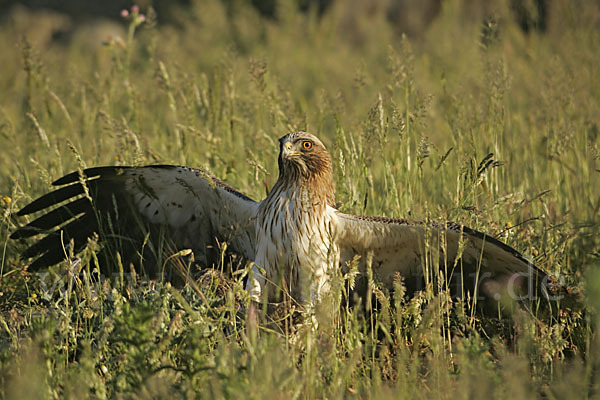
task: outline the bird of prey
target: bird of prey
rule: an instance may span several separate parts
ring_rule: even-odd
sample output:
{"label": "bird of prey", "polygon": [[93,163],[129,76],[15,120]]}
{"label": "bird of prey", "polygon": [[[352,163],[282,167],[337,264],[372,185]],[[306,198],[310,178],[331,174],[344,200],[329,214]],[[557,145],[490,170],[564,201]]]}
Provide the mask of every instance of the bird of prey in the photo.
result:
{"label": "bird of prey", "polygon": [[503,293],[518,296],[539,294],[540,284],[546,282],[547,276],[528,261],[517,251],[493,237],[456,223],[437,224],[390,218],[356,216],[340,212],[335,207],[335,186],[330,155],[321,141],[308,132],[291,132],[279,139],[279,178],[264,200],[257,202],[203,171],[186,167],[159,165],[140,167],[113,166],[92,168],[68,174],[53,183],[58,189],[42,196],[19,211],[20,216],[43,212],[40,216],[14,232],[10,238],[20,239],[39,235],[43,237],[23,251],[22,258],[34,258],[28,269],[35,270],[55,264],[82,250],[91,238],[97,238],[104,254],[114,258],[117,252],[124,262],[135,264],[155,276],[171,255],[183,249],[191,249],[199,263],[210,266],[221,256],[218,244],[227,243],[228,250],[240,259],[255,262],[245,286],[254,300],[278,300],[284,291],[301,304],[313,305],[329,293],[333,274],[358,263],[359,271],[369,270],[378,281],[391,288],[396,275],[401,275],[409,287],[416,288],[432,277],[442,276],[456,284],[455,295],[466,290],[499,298]]}

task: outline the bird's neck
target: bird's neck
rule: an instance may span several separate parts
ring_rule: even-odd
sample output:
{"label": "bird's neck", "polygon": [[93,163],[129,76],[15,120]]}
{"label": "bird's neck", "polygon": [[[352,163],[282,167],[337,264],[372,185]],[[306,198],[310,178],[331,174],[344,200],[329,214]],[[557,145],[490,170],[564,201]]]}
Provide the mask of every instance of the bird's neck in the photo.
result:
{"label": "bird's neck", "polygon": [[297,202],[300,207],[308,212],[316,212],[323,211],[329,205],[333,207],[335,204],[335,188],[332,175],[330,168],[326,168],[319,172],[307,176],[300,174],[292,174],[280,172],[278,179],[265,200],[265,204],[274,204],[280,199]]}

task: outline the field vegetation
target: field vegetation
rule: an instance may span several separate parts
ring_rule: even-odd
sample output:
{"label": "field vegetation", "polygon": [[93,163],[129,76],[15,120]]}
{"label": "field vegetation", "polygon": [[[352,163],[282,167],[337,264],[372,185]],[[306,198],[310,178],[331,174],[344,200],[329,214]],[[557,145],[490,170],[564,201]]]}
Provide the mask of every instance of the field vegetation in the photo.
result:
{"label": "field vegetation", "polygon": [[[90,23],[73,30],[67,39],[58,40],[51,34],[63,21],[60,15],[18,9],[0,25],[0,245],[0,398],[339,398],[594,398],[600,395],[600,336],[597,328],[600,297],[600,11],[597,1],[550,1],[547,30],[523,32],[511,14],[508,1],[492,2],[484,9],[460,0],[445,0],[438,16],[418,36],[402,37],[378,7],[357,2],[336,2],[322,15],[311,9],[300,12],[292,2],[279,1],[275,17],[264,17],[245,2],[199,1],[177,15],[177,24],[158,24],[152,9],[141,9],[145,19]],[[180,287],[166,282],[142,279],[114,260],[115,275],[99,277],[93,251],[99,244],[91,242],[77,262],[67,262],[40,273],[31,273],[19,255],[28,243],[8,239],[10,232],[27,221],[14,215],[18,209],[48,190],[52,180],[78,168],[106,165],[180,164],[204,168],[254,199],[261,199],[277,179],[277,138],[293,130],[308,130],[321,138],[334,156],[338,208],[355,214],[454,220],[497,236],[555,276],[576,296],[555,314],[511,306],[496,315],[484,314],[470,302],[450,300],[447,292],[431,286],[413,296],[404,296],[401,281],[390,294],[371,281],[370,296],[344,301],[338,315],[314,331],[295,324],[285,315],[273,323],[260,311],[257,324],[242,311],[249,299],[243,289],[243,274],[232,275],[229,259],[192,274],[199,279]],[[344,276],[343,292],[347,292],[353,276]]]}

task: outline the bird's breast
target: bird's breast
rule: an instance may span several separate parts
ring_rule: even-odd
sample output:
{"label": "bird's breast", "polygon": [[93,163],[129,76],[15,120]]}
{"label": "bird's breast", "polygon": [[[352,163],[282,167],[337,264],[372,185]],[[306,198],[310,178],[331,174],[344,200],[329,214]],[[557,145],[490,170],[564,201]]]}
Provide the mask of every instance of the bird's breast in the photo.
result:
{"label": "bird's breast", "polygon": [[276,200],[266,204],[259,209],[258,220],[256,258],[255,262],[266,271],[267,280],[277,284],[285,283],[304,301],[314,296],[314,286],[321,287],[328,269],[339,261],[332,237],[333,233],[331,219],[326,205],[307,205],[295,196],[280,195]]}

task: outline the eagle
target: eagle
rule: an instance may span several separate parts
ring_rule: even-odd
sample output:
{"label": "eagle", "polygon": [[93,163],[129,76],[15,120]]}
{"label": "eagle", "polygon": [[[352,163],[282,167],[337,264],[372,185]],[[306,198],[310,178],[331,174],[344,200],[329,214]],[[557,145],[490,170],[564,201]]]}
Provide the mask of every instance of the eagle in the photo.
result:
{"label": "eagle", "polygon": [[57,189],[38,198],[17,212],[21,216],[42,212],[39,216],[12,233],[11,239],[39,238],[22,252],[22,259],[32,259],[28,268],[33,271],[56,264],[82,251],[92,238],[100,244],[100,253],[109,258],[117,257],[150,275],[162,274],[170,256],[188,249],[192,251],[198,264],[208,266],[222,259],[225,245],[232,258],[247,266],[246,288],[253,300],[278,301],[284,292],[299,303],[308,306],[316,304],[332,291],[332,276],[353,268],[391,289],[400,275],[409,289],[417,290],[439,277],[452,284],[454,296],[469,292],[473,297],[483,295],[498,300],[507,294],[519,299],[547,295],[548,276],[516,250],[492,236],[453,222],[428,222],[346,214],[336,209],[332,160],[324,144],[314,135],[302,131],[289,133],[279,139],[278,178],[264,200],[257,202],[201,169],[168,165],[153,165],[140,167],[106,166],[75,171],[53,182]]}

